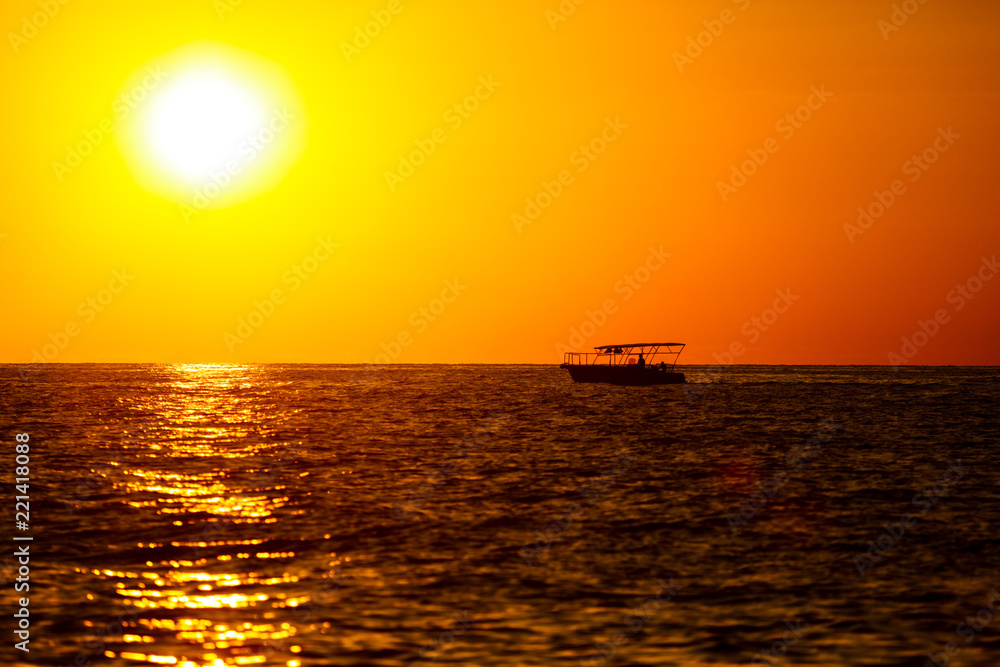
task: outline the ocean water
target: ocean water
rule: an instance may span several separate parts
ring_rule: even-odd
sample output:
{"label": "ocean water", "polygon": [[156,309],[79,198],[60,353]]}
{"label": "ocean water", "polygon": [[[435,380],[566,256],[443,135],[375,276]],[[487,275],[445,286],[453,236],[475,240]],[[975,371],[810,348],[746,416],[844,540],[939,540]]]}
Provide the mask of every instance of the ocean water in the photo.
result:
{"label": "ocean water", "polygon": [[[0,552],[0,614],[9,621],[23,595],[30,596],[30,653],[15,649],[16,636],[4,632],[1,665],[177,665],[181,667],[351,665],[921,665],[995,666],[1000,664],[1000,383],[996,368],[784,367],[685,367],[689,386],[636,387],[575,384],[556,366],[118,365],[0,366],[0,421],[3,425],[4,548]],[[27,531],[14,528],[15,433],[30,434],[30,519]],[[16,547],[30,545],[30,592],[15,592]]]}

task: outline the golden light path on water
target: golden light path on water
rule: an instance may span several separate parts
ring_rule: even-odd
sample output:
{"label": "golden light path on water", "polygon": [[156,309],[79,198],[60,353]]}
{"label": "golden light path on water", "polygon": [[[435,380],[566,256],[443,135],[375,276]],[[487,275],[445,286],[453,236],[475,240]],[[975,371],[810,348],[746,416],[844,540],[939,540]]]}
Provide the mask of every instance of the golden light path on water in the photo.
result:
{"label": "golden light path on water", "polygon": [[245,366],[189,365],[172,367],[178,377],[150,400],[128,406],[148,416],[123,443],[130,457],[120,464],[114,490],[140,521],[152,521],[151,532],[190,533],[189,539],[152,540],[134,545],[149,555],[143,566],[132,570],[91,569],[89,573],[110,583],[126,611],[120,643],[104,651],[104,656],[131,664],[176,665],[180,667],[224,667],[230,665],[272,664],[299,667],[301,647],[295,643],[296,627],[283,613],[310,602],[310,595],[285,592],[301,580],[293,571],[294,549],[273,547],[275,512],[289,504],[284,474],[269,474],[270,457],[280,455],[281,442],[269,443],[260,423],[277,427],[290,416],[271,406],[239,402],[233,395],[253,385],[254,368]]}
{"label": "golden light path on water", "polygon": [[[32,543],[32,654],[11,667],[182,665],[186,667],[443,664],[502,666],[513,664],[669,664],[697,667],[780,662],[828,667],[923,663],[954,640],[956,622],[996,604],[996,529],[987,518],[998,515],[995,420],[1000,389],[994,369],[734,369],[726,382],[700,383],[701,395],[687,402],[680,390],[651,393],[571,383],[554,368],[537,367],[284,365],[206,366],[56,364],[11,396],[11,415],[32,432],[32,492],[62,501],[41,514],[47,540]],[[869,555],[889,520],[914,511],[919,526],[889,553]],[[959,662],[970,667],[995,667],[1000,640],[986,631],[963,649]],[[949,488],[936,507],[912,504],[941,485]],[[17,387],[18,368],[0,368],[0,380]],[[790,623],[805,634],[785,644]],[[13,588],[4,586],[0,602],[12,605]],[[0,577],[16,571],[0,557]],[[862,571],[857,558],[878,558]]]}

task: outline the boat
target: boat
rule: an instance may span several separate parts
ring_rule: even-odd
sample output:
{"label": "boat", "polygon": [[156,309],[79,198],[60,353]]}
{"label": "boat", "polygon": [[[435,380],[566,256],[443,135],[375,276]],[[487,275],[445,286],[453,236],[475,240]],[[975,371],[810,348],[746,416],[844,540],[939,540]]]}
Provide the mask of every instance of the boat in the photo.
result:
{"label": "boat", "polygon": [[565,352],[563,362],[559,367],[567,370],[575,382],[604,383],[619,385],[644,385],[677,384],[686,382],[684,374],[674,370],[680,354],[686,345],[681,343],[637,343],[629,344],[596,346],[593,353]]}

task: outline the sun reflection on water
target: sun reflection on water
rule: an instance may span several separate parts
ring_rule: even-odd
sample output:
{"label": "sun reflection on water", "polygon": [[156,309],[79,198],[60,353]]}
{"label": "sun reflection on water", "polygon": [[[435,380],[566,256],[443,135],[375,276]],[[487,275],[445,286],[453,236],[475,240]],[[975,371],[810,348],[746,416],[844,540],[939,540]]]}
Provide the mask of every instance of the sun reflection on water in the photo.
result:
{"label": "sun reflection on water", "polygon": [[291,643],[297,632],[288,611],[309,603],[311,595],[297,588],[301,574],[288,538],[278,541],[273,524],[292,501],[282,480],[287,476],[270,468],[286,444],[276,435],[294,413],[280,408],[258,391],[247,397],[254,387],[255,367],[187,364],[172,367],[166,390],[129,404],[129,410],[147,416],[142,436],[122,443],[132,455],[113,484],[125,507],[162,537],[137,543],[137,566],[129,570],[79,569],[112,585],[117,606],[126,608],[122,634],[113,643],[108,639],[104,656],[118,661],[185,667],[226,667],[234,665],[278,665],[298,667],[300,647]]}

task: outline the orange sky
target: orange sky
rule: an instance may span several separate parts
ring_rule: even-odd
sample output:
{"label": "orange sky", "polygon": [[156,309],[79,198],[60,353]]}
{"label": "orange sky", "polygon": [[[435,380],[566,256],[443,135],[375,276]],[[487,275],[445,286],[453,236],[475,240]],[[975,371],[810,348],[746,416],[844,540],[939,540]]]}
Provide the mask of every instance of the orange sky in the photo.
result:
{"label": "orange sky", "polygon": [[[11,0],[4,3],[4,210],[0,228],[0,306],[5,322],[0,361],[271,362],[362,362],[386,350],[395,362],[560,362],[559,349],[665,338],[689,344],[681,362],[712,363],[737,343],[738,363],[889,363],[890,352],[920,364],[1000,364],[1000,285],[992,259],[1000,252],[1000,195],[997,183],[1000,4],[978,1],[904,3],[913,15],[895,13],[891,2],[759,0],[586,2],[562,17],[559,2],[466,3],[397,0],[347,3],[178,0],[163,2]],[[117,103],[150,61],[203,39],[254,54],[286,74],[301,104],[293,129],[273,144],[291,157],[255,197],[187,216],[176,199],[148,189],[129,159],[130,141],[115,124]],[[97,144],[68,172],[66,147]],[[367,41],[356,35],[377,18],[384,22]],[[419,150],[412,172],[399,158]],[[858,226],[859,206],[876,216]]]}

